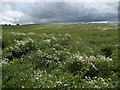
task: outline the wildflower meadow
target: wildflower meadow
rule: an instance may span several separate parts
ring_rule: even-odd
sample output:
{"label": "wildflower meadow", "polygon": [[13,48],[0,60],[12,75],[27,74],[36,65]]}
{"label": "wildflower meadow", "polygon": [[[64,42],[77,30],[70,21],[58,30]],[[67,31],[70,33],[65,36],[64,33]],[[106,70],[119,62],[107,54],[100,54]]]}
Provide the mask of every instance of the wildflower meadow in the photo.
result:
{"label": "wildflower meadow", "polygon": [[116,23],[43,23],[39,24],[13,25],[2,25],[2,62],[1,60],[2,68],[2,87],[5,88],[119,88],[119,83],[120,69],[118,66],[118,49],[119,45],[118,40],[118,27]]}

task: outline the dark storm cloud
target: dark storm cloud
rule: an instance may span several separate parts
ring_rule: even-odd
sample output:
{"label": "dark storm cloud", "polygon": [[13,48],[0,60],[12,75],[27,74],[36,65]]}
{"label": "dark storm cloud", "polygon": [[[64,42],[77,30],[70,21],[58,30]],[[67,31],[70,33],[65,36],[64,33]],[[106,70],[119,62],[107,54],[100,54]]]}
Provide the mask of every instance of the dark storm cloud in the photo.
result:
{"label": "dark storm cloud", "polygon": [[15,23],[22,23],[20,24],[29,23],[43,23],[66,22],[86,22],[103,21],[116,22],[118,17],[117,10],[118,12],[117,2],[25,2],[11,2],[7,3],[4,3],[3,6],[3,22],[10,22],[14,24]]}

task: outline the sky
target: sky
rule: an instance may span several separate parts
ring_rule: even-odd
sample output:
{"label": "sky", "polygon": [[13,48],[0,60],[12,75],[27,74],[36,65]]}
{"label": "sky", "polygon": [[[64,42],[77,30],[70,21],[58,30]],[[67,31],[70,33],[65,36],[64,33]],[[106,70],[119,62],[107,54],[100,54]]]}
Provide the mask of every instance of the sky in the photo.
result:
{"label": "sky", "polygon": [[25,24],[42,23],[66,23],[83,22],[117,22],[118,20],[118,2],[82,2],[76,2],[72,1],[74,2],[4,2],[0,3],[0,5],[2,8],[2,10],[0,10],[0,24],[17,24],[17,23],[21,24]]}

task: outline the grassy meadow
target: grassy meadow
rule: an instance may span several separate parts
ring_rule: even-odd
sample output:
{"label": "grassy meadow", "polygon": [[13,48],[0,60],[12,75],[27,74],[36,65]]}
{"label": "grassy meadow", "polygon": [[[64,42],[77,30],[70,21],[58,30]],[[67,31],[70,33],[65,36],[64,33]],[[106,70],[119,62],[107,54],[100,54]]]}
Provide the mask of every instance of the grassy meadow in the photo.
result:
{"label": "grassy meadow", "polygon": [[119,87],[119,81],[118,77],[120,76],[118,65],[118,25],[114,23],[45,23],[41,24],[37,24],[15,25],[2,25],[2,81],[2,88],[8,88],[12,87],[13,88],[17,87],[22,88],[112,88]]}

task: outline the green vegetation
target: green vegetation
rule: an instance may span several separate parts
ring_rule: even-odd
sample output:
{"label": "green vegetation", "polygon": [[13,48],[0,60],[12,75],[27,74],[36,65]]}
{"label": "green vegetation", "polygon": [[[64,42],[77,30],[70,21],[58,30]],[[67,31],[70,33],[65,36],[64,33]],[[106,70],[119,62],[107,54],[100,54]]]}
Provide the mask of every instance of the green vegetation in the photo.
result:
{"label": "green vegetation", "polygon": [[53,23],[47,23],[46,24],[42,24],[20,25],[16,26],[10,25],[11,26],[3,25],[2,28],[2,48],[3,52],[2,59],[2,84],[4,88],[16,87],[25,88],[81,88],[112,88],[119,87],[119,78],[120,74],[118,66],[118,35],[117,24],[109,23]]}

